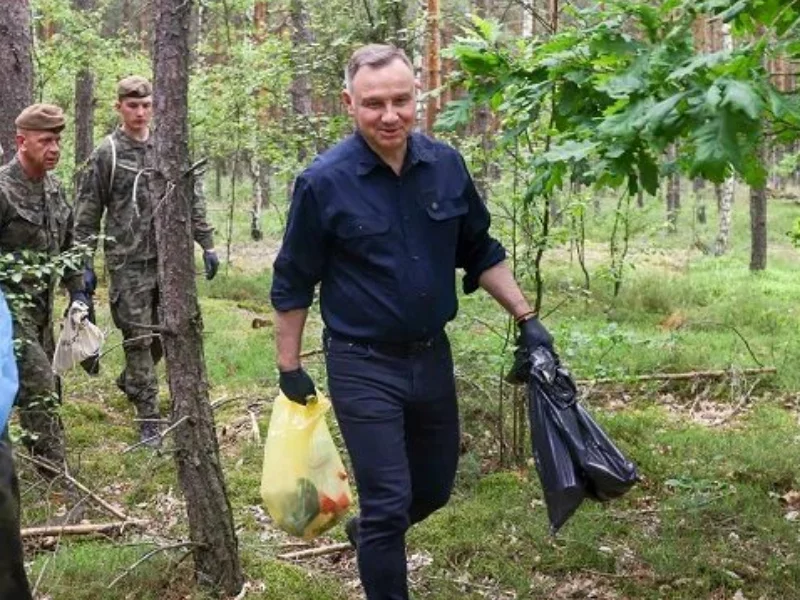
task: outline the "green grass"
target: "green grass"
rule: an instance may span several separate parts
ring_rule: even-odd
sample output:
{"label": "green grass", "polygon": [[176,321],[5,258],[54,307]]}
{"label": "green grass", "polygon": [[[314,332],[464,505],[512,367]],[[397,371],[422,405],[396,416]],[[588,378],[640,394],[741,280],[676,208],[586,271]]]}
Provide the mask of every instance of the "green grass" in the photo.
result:
{"label": "green grass", "polygon": [[[653,200],[636,216],[630,256],[620,295],[615,299],[607,277],[610,203],[588,223],[591,289],[582,292],[583,275],[565,247],[546,254],[544,314],[565,364],[580,378],[615,377],[623,384],[593,394],[585,403],[621,448],[638,464],[644,480],[628,496],[604,506],[586,502],[557,536],[550,539],[540,485],[529,461],[528,440],[515,434],[514,393],[498,377],[510,364],[508,320],[484,292],[462,297],[460,315],[447,327],[453,344],[461,406],[464,450],[452,503],[408,534],[410,556],[426,565],[411,571],[415,598],[435,600],[584,597],[686,600],[733,598],[738,589],[748,598],[800,598],[796,521],[788,520],[779,496],[800,488],[800,445],[796,396],[800,383],[798,252],[782,236],[800,209],[788,203],[770,202],[770,256],[766,272],[750,274],[746,201],[736,203],[732,251],[724,257],[705,256],[692,247],[695,239],[712,240],[716,224],[692,228],[688,203],[681,215],[677,234],[664,231],[662,207]],[[268,240],[261,245],[250,242],[245,188],[237,191],[231,266],[210,283],[197,277],[205,329],[204,345],[211,399],[227,401],[215,412],[225,474],[246,576],[254,585],[247,598],[314,600],[348,600],[360,597],[350,584],[357,576],[352,554],[292,564],[278,558],[290,540],[269,527],[260,508],[261,448],[253,439],[265,436],[277,387],[269,296],[271,259],[280,236],[283,201],[264,215]],[[153,520],[146,534],[131,533],[118,540],[63,539],[57,551],[31,553],[30,575],[41,593],[57,599],[204,598],[194,587],[190,559],[178,564],[182,550],[155,554],[109,591],[108,584],[153,546],[139,545],[157,534],[167,541],[187,539],[185,513],[171,456],[139,450],[123,454],[122,450],[136,441],[131,407],[113,383],[123,363],[119,334],[112,328],[102,286],[98,304],[99,323],[111,332],[98,379],[75,370],[66,377],[63,413],[75,475],[135,517]],[[631,378],[648,373],[751,368],[762,364],[778,367],[776,376],[734,378],[714,383],[632,385]],[[63,497],[56,486],[49,490],[22,464],[24,526],[39,524],[53,517]],[[712,426],[693,416],[705,402],[739,410],[722,426]],[[317,307],[312,308],[303,348],[318,349],[321,326]],[[225,206],[212,201],[211,214],[219,231],[218,248],[225,257]],[[305,362],[314,379],[324,388],[324,363],[317,354]],[[510,248],[506,222],[496,218],[497,233]],[[529,263],[516,265],[530,291]],[[163,364],[160,371],[163,408],[168,410]],[[92,506],[86,518],[99,521],[109,518]],[[344,540],[341,528],[334,529],[328,541]],[[500,215],[499,198],[489,206]]]}

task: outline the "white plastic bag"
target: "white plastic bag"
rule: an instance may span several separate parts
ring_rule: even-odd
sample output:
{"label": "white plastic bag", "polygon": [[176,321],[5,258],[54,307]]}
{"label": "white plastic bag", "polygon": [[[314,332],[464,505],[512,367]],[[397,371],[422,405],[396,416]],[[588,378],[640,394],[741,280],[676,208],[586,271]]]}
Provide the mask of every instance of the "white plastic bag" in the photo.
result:
{"label": "white plastic bag", "polygon": [[103,332],[88,319],[89,307],[82,302],[78,301],[72,303],[63,322],[60,334],[53,358],[53,370],[60,375],[85,359],[95,356],[99,356],[104,338]]}

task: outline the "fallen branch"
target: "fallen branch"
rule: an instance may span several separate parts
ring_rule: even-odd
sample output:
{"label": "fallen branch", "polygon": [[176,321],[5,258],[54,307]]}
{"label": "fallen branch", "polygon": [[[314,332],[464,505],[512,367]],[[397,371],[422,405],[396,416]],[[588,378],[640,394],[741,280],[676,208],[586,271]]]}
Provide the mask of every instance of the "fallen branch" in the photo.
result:
{"label": "fallen branch", "polygon": [[128,520],[119,522],[93,523],[85,523],[69,525],[60,525],[44,526],[25,528],[21,529],[21,537],[26,538],[48,536],[73,535],[84,535],[96,533],[110,533],[117,532],[121,533],[126,527],[136,527],[143,526],[150,521],[145,520]]}
{"label": "fallen branch", "polygon": [[192,547],[198,545],[193,542],[182,542],[164,546],[160,546],[148,552],[130,566],[106,586],[110,589],[139,566],[154,555],[164,551],[186,547]]}
{"label": "fallen branch", "polygon": [[320,348],[316,349],[310,350],[303,352],[300,353],[300,358],[305,358],[324,353],[324,349]]}
{"label": "fallen branch", "polygon": [[296,560],[317,557],[335,553],[350,549],[352,549],[352,544],[345,542],[299,551],[278,555],[278,559],[291,560]]}
{"label": "fallen branch", "polygon": [[762,368],[756,368],[736,370],[719,370],[697,371],[678,373],[659,373],[635,376],[624,378],[614,378],[582,379],[575,381],[579,385],[590,385],[648,381],[658,381],[689,380],[707,378],[719,378],[743,375],[772,374],[777,373],[777,368],[773,367],[764,367]]}
{"label": "fallen branch", "polygon": [[129,517],[123,512],[112,505],[103,499],[84,485],[64,471],[46,462],[22,453],[15,452],[14,453],[15,458],[28,462],[62,477],[89,496],[94,501],[114,516],[123,521],[129,521]]}

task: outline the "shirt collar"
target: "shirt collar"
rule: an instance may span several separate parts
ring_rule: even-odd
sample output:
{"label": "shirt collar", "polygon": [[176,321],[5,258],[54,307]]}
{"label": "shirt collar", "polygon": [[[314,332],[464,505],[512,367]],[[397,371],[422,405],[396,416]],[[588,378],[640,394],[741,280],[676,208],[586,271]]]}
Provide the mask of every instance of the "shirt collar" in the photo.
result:
{"label": "shirt collar", "polygon": [[15,155],[8,165],[9,173],[18,180],[24,182],[28,185],[35,185],[47,180],[47,173],[40,179],[32,179],[25,171],[17,155]]}
{"label": "shirt collar", "polygon": [[[436,161],[436,157],[432,150],[428,147],[429,143],[421,134],[413,133],[408,136],[408,143],[405,164],[408,167],[415,165],[420,162],[425,162],[432,163]],[[358,176],[368,175],[375,167],[386,164],[369,146],[363,137],[357,130],[353,136],[358,145],[358,162],[356,171]]]}

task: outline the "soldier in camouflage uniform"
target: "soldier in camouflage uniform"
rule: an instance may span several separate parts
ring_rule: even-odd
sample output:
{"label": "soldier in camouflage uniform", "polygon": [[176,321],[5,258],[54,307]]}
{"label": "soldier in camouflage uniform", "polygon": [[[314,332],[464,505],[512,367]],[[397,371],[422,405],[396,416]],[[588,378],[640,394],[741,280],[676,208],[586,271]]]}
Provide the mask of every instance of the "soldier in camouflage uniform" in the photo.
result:
{"label": "soldier in camouflage uniform", "polygon": [[[18,153],[11,162],[0,169],[0,254],[14,254],[18,261],[45,263],[57,255],[71,249],[73,220],[71,208],[66,202],[60,183],[47,172],[55,167],[60,156],[60,132],[64,126],[64,116],[59,106],[36,104],[25,109],[16,120]],[[0,285],[12,305],[14,337],[21,341],[17,359],[20,386],[17,396],[21,424],[26,433],[22,439],[32,454],[65,469],[64,431],[57,409],[60,403],[60,386],[51,366],[54,344],[52,328],[52,309],[57,279],[55,275],[39,277],[26,276],[18,280],[7,272],[0,275]],[[64,272],[64,282],[70,292],[71,301],[86,301],[82,274],[79,269]]]}
{"label": "soldier in camouflage uniform", "polygon": [[[153,219],[155,204],[148,187],[148,174],[154,167],[154,150],[149,127],[152,116],[152,87],[143,77],[131,76],[119,81],[116,108],[123,123],[95,149],[83,171],[76,203],[75,239],[95,249],[102,219],[105,212],[105,259],[110,278],[109,291],[111,315],[124,337],[125,366],[116,383],[135,406],[140,424],[140,438],[153,446],[158,445],[158,389],[155,366],[162,356],[161,340],[147,327],[158,323],[159,292],[157,278],[157,252]],[[218,267],[218,259],[213,247],[213,229],[207,224],[201,178],[197,176],[194,183],[192,218],[194,239],[203,249],[206,278],[213,279]],[[96,283],[93,264],[89,261],[85,273],[88,293],[92,292]]]}

